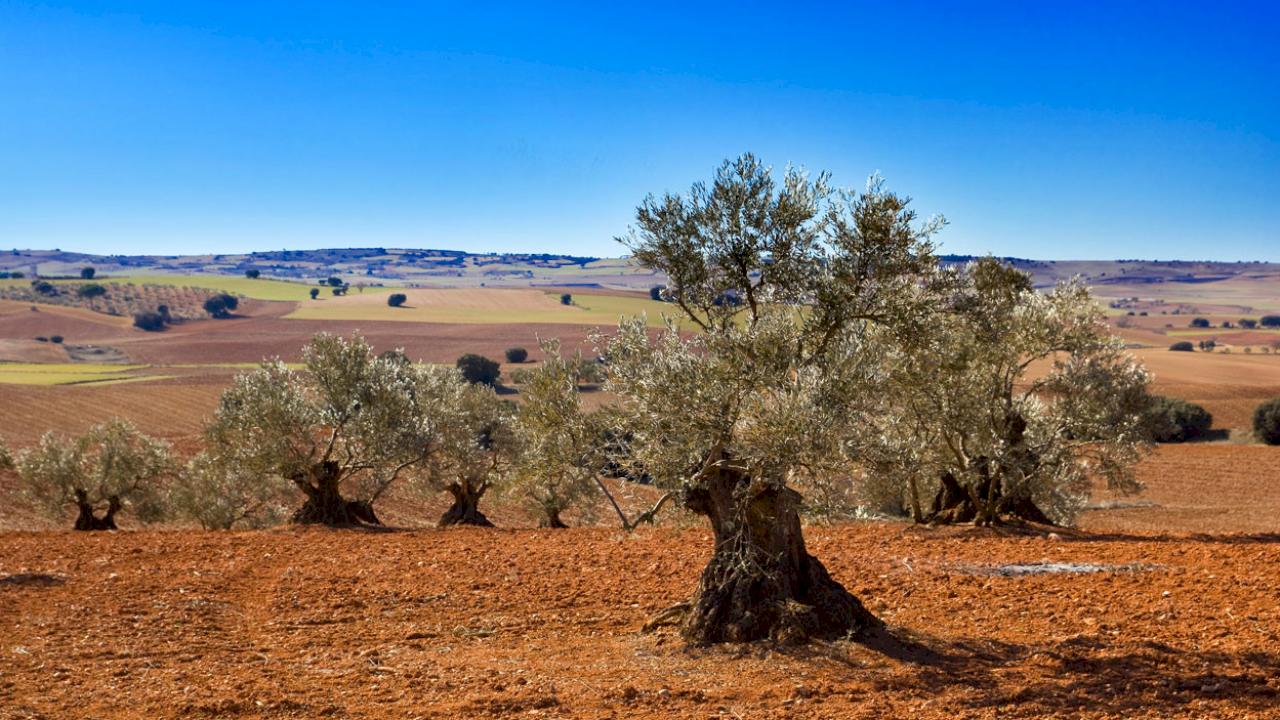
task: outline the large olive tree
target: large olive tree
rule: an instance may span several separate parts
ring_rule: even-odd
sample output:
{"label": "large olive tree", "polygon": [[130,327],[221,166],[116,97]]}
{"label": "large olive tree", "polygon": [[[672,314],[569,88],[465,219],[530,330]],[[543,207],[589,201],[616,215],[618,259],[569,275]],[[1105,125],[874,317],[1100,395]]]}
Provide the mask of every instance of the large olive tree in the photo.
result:
{"label": "large olive tree", "polygon": [[[462,382],[456,371],[410,364],[399,354],[375,355],[368,343],[358,336],[348,339],[322,332],[303,348],[304,370],[296,371],[279,361],[265,361],[259,369],[239,375],[223,395],[216,413],[206,428],[209,451],[216,464],[229,464],[240,479],[256,477],[259,482],[290,484],[305,496],[305,503],[292,515],[295,522],[334,525],[380,524],[372,504],[409,469],[426,461],[440,446],[444,426]],[[218,484],[206,475],[201,481],[247,493],[244,483]]]}
{"label": "large olive tree", "polygon": [[646,198],[630,235],[621,239],[641,265],[668,275],[668,296],[683,315],[685,334],[671,320],[655,339],[640,320],[624,322],[603,349],[610,368],[606,388],[617,394],[634,461],[660,485],[675,488],[684,507],[709,519],[716,543],[693,600],[678,610],[684,636],[692,642],[747,641],[768,638],[784,641],[843,636],[877,623],[874,617],[806,549],[800,525],[801,496],[792,486],[842,473],[849,463],[849,429],[857,425],[873,388],[876,348],[868,339],[876,327],[906,332],[928,299],[926,288],[936,266],[928,236],[942,225],[941,219],[918,224],[906,201],[872,180],[863,192],[832,192],[825,174],[814,179],[794,169],[776,175],[750,154],[724,164],[710,184],[696,184],[688,194]]}
{"label": "large olive tree", "polygon": [[887,482],[917,521],[994,523],[1006,516],[1047,523],[1068,523],[1087,499],[1095,476],[1121,492],[1139,489],[1131,470],[1145,445],[1150,398],[1147,391],[1148,376],[1106,324],[1103,311],[1080,281],[1065,282],[1046,292],[1036,292],[1028,275],[989,257],[959,270],[951,295],[928,317],[934,331],[904,338],[886,359],[885,408],[872,416],[881,444],[870,476]]}
{"label": "large olive tree", "polygon": [[26,494],[51,517],[62,517],[70,506],[76,508],[77,515],[74,526],[76,530],[117,530],[116,517],[123,508],[132,507],[140,522],[159,520],[163,514],[162,482],[173,468],[168,444],[140,433],[126,420],[112,419],[75,438],[63,438],[51,432],[45,434],[36,446],[23,451],[16,457],[16,466]]}
{"label": "large olive tree", "polygon": [[464,382],[460,372],[450,369],[456,380],[448,386],[447,401],[440,403],[441,414],[437,420],[436,450],[413,472],[413,485],[423,492],[448,492],[453,502],[438,521],[438,526],[471,525],[490,527],[492,523],[479,507],[482,498],[492,489],[508,478],[514,451],[511,429],[513,405],[501,399],[489,384]]}

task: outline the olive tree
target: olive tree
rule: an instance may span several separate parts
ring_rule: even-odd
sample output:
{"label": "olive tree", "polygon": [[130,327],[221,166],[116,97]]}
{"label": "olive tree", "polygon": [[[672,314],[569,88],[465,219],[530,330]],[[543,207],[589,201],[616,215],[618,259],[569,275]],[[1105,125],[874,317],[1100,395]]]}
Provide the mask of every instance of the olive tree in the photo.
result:
{"label": "olive tree", "polygon": [[37,445],[20,453],[16,459],[16,465],[25,493],[51,517],[62,517],[69,507],[75,507],[78,513],[74,526],[76,530],[117,530],[116,515],[126,507],[132,507],[139,521],[150,522],[163,517],[163,480],[171,472],[172,462],[168,444],[140,433],[128,421],[113,419],[89,429],[86,434],[73,438],[61,437],[51,432],[45,434]]}
{"label": "olive tree", "polygon": [[395,355],[379,357],[359,335],[348,339],[322,332],[303,347],[304,371],[294,371],[278,360],[264,362],[258,370],[238,375],[223,395],[206,432],[210,453],[221,462],[265,483],[287,483],[303,493],[306,502],[291,516],[294,522],[334,525],[380,524],[372,504],[409,468],[424,462],[438,447],[442,432],[441,419],[450,413],[440,405],[447,404],[462,381],[452,370],[416,366]]}
{"label": "olive tree", "polygon": [[826,174],[813,178],[792,168],[777,176],[750,154],[723,164],[710,184],[695,184],[687,195],[649,196],[637,210],[637,224],[623,241],[639,264],[668,276],[667,295],[695,334],[682,333],[674,318],[653,338],[642,319],[624,321],[612,338],[600,338],[609,372],[605,387],[620,398],[619,415],[632,460],[659,485],[675,489],[683,507],[708,519],[716,541],[693,600],[665,613],[691,642],[749,641],[766,638],[785,641],[844,636],[879,622],[806,550],[800,523],[801,496],[792,485],[819,482],[842,471],[849,463],[848,428],[859,423],[865,400],[873,392],[875,348],[867,343],[869,328],[908,324],[927,300],[926,283],[937,267],[928,237],[943,224],[940,218],[919,224],[907,200],[891,193],[874,177],[863,192],[832,192]]}
{"label": "olive tree", "polygon": [[514,445],[511,432],[513,410],[511,403],[501,400],[491,386],[481,383],[472,384],[465,381],[457,371],[451,371],[454,381],[448,386],[449,400],[440,404],[444,412],[438,421],[439,428],[435,451],[414,472],[414,485],[422,492],[448,492],[454,501],[438,521],[438,526],[471,525],[491,527],[492,523],[478,507],[483,496],[507,479],[513,456]]}
{"label": "olive tree", "polygon": [[221,457],[217,452],[203,451],[192,458],[177,476],[170,490],[168,503],[171,513],[192,519],[208,530],[227,530],[237,527],[259,528],[277,524],[287,517],[286,505],[289,500],[289,488],[286,483],[266,481],[247,468],[236,464],[232,459]]}
{"label": "olive tree", "polygon": [[517,449],[508,490],[541,515],[543,527],[565,528],[560,514],[594,492],[601,460],[598,450],[600,433],[591,417],[583,412],[577,385],[581,360],[580,353],[568,358],[561,356],[558,341],[549,341],[541,347],[547,358],[538,368],[529,371],[521,388],[522,402],[514,418],[512,435]]}
{"label": "olive tree", "polygon": [[882,452],[872,455],[874,471],[893,477],[916,521],[993,523],[1008,515],[1044,523],[1069,523],[1088,498],[1094,476],[1104,479],[1112,489],[1131,493],[1140,489],[1131,471],[1145,446],[1149,423],[1148,375],[1109,330],[1102,310],[1079,280],[1065,282],[1048,292],[1036,292],[1028,275],[988,257],[963,269],[947,302],[928,318],[934,331],[910,336],[886,357],[885,408],[873,415]]}

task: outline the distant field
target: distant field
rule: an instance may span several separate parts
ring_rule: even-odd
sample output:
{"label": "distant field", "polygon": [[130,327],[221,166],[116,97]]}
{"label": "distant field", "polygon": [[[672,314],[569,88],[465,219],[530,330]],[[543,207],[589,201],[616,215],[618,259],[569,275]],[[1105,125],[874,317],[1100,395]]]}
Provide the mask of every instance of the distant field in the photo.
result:
{"label": "distant field", "polygon": [[0,383],[43,386],[81,384],[101,384],[148,379],[159,379],[160,376],[134,376],[130,372],[146,367],[139,365],[60,363],[0,363]]}
{"label": "distant field", "polygon": [[[90,281],[104,284],[111,283],[166,285],[211,289],[260,300],[287,301],[309,300],[309,290],[316,285],[268,279],[251,279],[244,277],[209,275],[175,275],[158,274],[152,275],[109,276],[97,277]],[[21,285],[30,283],[29,279],[0,279],[0,285]],[[364,288],[364,293],[380,293],[389,292],[389,288],[371,288]],[[87,281],[77,278],[66,280],[54,280],[50,282],[80,284]],[[332,297],[329,288],[321,288],[324,297]],[[360,292],[356,287],[349,291],[355,295]]]}
{"label": "distant field", "polygon": [[316,302],[306,301],[286,317],[292,319],[360,321],[395,321],[428,323],[495,324],[525,323],[539,324],[616,325],[621,317],[646,314],[651,326],[661,326],[663,313],[674,314],[672,305],[640,297],[610,295],[574,294],[574,305],[561,305],[559,292],[545,292],[540,290],[483,288],[479,289],[406,289],[408,301],[400,308],[388,307],[385,296],[353,295]]}

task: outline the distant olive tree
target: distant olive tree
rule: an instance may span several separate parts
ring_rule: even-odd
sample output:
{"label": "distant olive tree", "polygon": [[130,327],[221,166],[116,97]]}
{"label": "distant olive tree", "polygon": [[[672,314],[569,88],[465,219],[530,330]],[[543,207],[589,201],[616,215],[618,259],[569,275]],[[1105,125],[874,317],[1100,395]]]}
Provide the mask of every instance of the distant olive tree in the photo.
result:
{"label": "distant olive tree", "polygon": [[1177,352],[1194,352],[1195,347],[1193,343],[1189,341],[1179,341],[1170,345],[1169,350]]}
{"label": "distant olive tree", "polygon": [[154,332],[163,331],[166,326],[166,319],[161,313],[150,311],[144,311],[133,314],[133,325],[142,330],[150,332]]}
{"label": "distant olive tree", "polygon": [[393,293],[388,296],[387,304],[391,307],[401,307],[407,300],[407,295],[403,293]]}
{"label": "distant olive tree", "polygon": [[599,452],[600,431],[583,411],[577,386],[580,356],[561,357],[559,342],[549,341],[541,347],[547,358],[539,367],[528,371],[521,389],[522,402],[514,418],[513,429],[516,456],[508,490],[541,516],[543,527],[565,528],[561,514],[593,493],[596,487],[601,458]]}
{"label": "distant olive tree", "polygon": [[124,420],[114,419],[92,427],[86,434],[73,438],[60,437],[51,432],[45,434],[37,445],[20,453],[16,459],[16,465],[25,493],[52,518],[61,518],[71,506],[77,510],[75,530],[117,530],[115,517],[123,508],[131,507],[140,521],[149,522],[161,519],[164,513],[162,480],[169,475],[173,467],[168,444],[142,434],[131,424]]}
{"label": "distant olive tree", "polygon": [[1253,428],[1258,438],[1263,442],[1269,445],[1280,445],[1280,397],[1261,404],[1256,408],[1253,418]]}
{"label": "distant olive tree", "polygon": [[89,280],[94,278],[96,273],[95,268],[91,267],[83,267],[80,272],[80,277],[83,279]]}
{"label": "distant olive tree", "polygon": [[310,288],[309,293],[311,299],[316,300],[320,292],[318,288]]}
{"label": "distant olive tree", "polygon": [[[374,502],[410,468],[425,461],[438,447],[443,417],[451,411],[441,408],[462,384],[454,371],[414,365],[374,354],[369,344],[358,336],[348,339],[322,332],[303,348],[304,371],[294,371],[280,361],[265,361],[258,370],[238,375],[223,395],[215,415],[206,428],[208,451],[214,459],[265,483],[283,483],[299,490],[306,500],[292,515],[293,522],[333,525],[381,524],[373,509]],[[267,489],[260,496],[272,496],[275,490]]]}
{"label": "distant olive tree", "polygon": [[565,293],[560,296],[560,301],[562,305],[573,305],[573,299],[571,294]]}
{"label": "distant olive tree", "polygon": [[849,468],[849,434],[866,421],[861,409],[878,390],[868,370],[877,351],[865,343],[873,326],[909,326],[928,297],[923,289],[937,266],[927,237],[942,225],[941,218],[920,225],[904,200],[872,181],[864,192],[833,193],[824,174],[814,179],[795,169],[775,174],[750,154],[723,164],[709,184],[697,183],[688,194],[647,198],[638,209],[634,231],[622,240],[640,266],[666,274],[673,302],[697,334],[681,333],[673,318],[655,336],[641,319],[625,320],[613,337],[596,337],[610,370],[605,389],[619,397],[617,438],[628,437],[627,463],[672,491],[685,508],[708,519],[714,536],[712,555],[691,602],[674,607],[653,622],[676,621],[692,642],[797,641],[812,637],[841,637],[879,622],[807,551],[801,531],[801,497],[793,486],[824,482]]}
{"label": "distant olive tree", "polygon": [[463,378],[470,383],[492,386],[496,385],[501,375],[500,366],[497,362],[486,357],[472,353],[461,355],[456,362],[456,366],[462,374]]}
{"label": "distant olive tree", "polygon": [[1211,414],[1201,406],[1178,399],[1159,396],[1154,396],[1147,412],[1147,423],[1151,439],[1155,442],[1164,443],[1180,443],[1200,438],[1206,435],[1212,425],[1213,419]]}
{"label": "distant olive tree", "polygon": [[906,338],[886,359],[885,408],[872,416],[882,450],[872,472],[898,479],[901,497],[917,522],[993,524],[1008,516],[1044,523],[1069,523],[1087,500],[1093,475],[1105,479],[1111,488],[1133,493],[1140,488],[1131,470],[1145,448],[1148,375],[1109,330],[1102,312],[1081,281],[1068,281],[1045,293],[1035,291],[1028,275],[987,257],[959,271],[951,297],[930,318],[932,334]]}
{"label": "distant olive tree", "polygon": [[238,297],[225,293],[221,293],[208,298],[204,302],[203,307],[208,314],[212,317],[220,319],[224,319],[230,317],[232,311],[238,308]]}
{"label": "distant olive tree", "polygon": [[260,270],[254,268],[250,268],[245,271],[246,278],[251,279],[256,279],[260,277]]}
{"label": "distant olive tree", "polygon": [[517,364],[524,363],[528,358],[528,351],[522,347],[513,347],[506,350],[504,354],[505,358],[508,363]]}

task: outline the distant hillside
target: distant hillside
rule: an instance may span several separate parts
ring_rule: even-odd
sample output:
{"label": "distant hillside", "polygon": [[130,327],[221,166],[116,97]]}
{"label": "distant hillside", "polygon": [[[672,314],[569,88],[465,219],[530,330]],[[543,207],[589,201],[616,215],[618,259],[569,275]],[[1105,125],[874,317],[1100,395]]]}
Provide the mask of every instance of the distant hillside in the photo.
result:
{"label": "distant hillside", "polygon": [[[519,286],[567,286],[643,290],[665,280],[659,275],[639,267],[627,258],[600,258],[549,253],[479,254],[456,250],[377,248],[335,248],[314,250],[282,250],[237,254],[169,256],[145,255],[95,255],[54,250],[15,250],[0,253],[0,273],[20,272],[27,276],[75,276],[88,265],[102,275],[195,274],[241,275],[255,269],[264,277],[310,282],[336,275],[350,282],[432,287]],[[1082,276],[1103,297],[1185,294],[1179,288],[1220,283],[1249,285],[1249,293],[1280,294],[1280,263],[1237,263],[1174,260],[1048,261],[1010,257],[1002,259],[1032,275],[1037,286],[1045,287],[1076,275]],[[944,263],[963,263],[977,258],[971,255],[942,255]]]}

